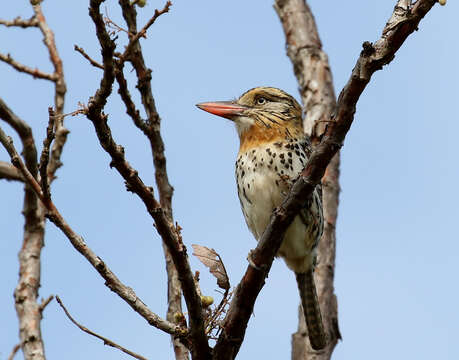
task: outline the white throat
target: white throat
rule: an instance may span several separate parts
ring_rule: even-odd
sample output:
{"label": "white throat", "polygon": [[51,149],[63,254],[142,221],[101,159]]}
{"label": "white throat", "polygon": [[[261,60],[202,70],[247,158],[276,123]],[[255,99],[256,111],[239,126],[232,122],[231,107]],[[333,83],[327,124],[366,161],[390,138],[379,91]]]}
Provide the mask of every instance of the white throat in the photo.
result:
{"label": "white throat", "polygon": [[239,116],[235,118],[234,121],[239,137],[241,137],[243,133],[250,129],[254,122],[254,120],[248,117],[244,116]]}

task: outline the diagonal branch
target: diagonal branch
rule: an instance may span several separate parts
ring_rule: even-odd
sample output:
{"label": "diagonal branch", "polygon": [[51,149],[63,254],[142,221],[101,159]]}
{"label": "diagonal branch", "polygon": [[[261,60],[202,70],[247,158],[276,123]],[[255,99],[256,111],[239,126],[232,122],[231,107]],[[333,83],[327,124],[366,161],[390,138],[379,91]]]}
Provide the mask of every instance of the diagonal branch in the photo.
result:
{"label": "diagonal branch", "polygon": [[42,71],[37,68],[34,69],[25,65],[22,64],[12,58],[10,54],[1,54],[0,52],[0,61],[2,61],[10,65],[16,70],[20,72],[26,73],[33,76],[35,78],[43,79],[55,82],[57,78],[55,74],[52,74],[46,73]]}
{"label": "diagonal branch", "polygon": [[283,234],[310,196],[316,186],[321,180],[328,164],[341,147],[353,120],[357,101],[374,73],[392,60],[396,52],[410,34],[416,30],[420,21],[435,4],[437,0],[418,0],[411,9],[404,9],[404,15],[392,23],[388,22],[380,39],[373,44],[364,42],[364,48],[359,57],[348,82],[340,93],[334,118],[327,128],[320,142],[311,155],[303,171],[295,182],[284,201],[274,212],[256,248],[252,253],[252,259],[257,268],[249,265],[240,283],[236,288],[234,296],[223,325],[223,330],[214,349],[214,359],[234,359],[243,340],[248,321],[252,313],[255,300],[263,285],[275,255],[281,245]]}
{"label": "diagonal branch", "polygon": [[49,117],[48,126],[46,130],[46,137],[43,142],[43,149],[41,153],[40,160],[39,169],[40,173],[41,187],[46,201],[50,200],[51,197],[49,185],[48,179],[49,180],[47,171],[49,162],[49,150],[52,142],[55,136],[54,130],[55,120],[55,113],[52,107],[48,108]]}
{"label": "diagonal branch", "polygon": [[56,300],[63,310],[64,312],[71,322],[84,332],[97,338],[103,341],[105,346],[106,345],[116,348],[129,355],[137,359],[142,360],[146,360],[146,358],[125,348],[109,339],[98,334],[78,323],[70,314],[62,302],[59,296],[56,296]]}
{"label": "diagonal branch", "polygon": [[[276,0],[274,6],[283,26],[287,47],[287,54],[292,62],[294,71],[299,85],[305,111],[304,127],[305,131],[311,138],[314,145],[319,144],[321,135],[325,132],[325,125],[331,117],[336,105],[336,100],[333,87],[332,78],[327,56],[323,51],[316,24],[311,11],[305,0]],[[325,329],[328,336],[328,343],[326,348],[319,352],[313,350],[310,346],[303,312],[300,306],[298,327],[298,331],[292,335],[292,360],[303,359],[326,360],[330,359],[337,342],[341,337],[338,325],[337,302],[333,284],[334,278],[336,247],[336,236],[335,232],[340,189],[339,182],[339,170],[340,158],[338,152],[329,164],[322,180],[323,208],[325,221],[323,234],[318,246],[318,260],[314,275]]]}
{"label": "diagonal branch", "polygon": [[10,21],[0,19],[0,25],[3,25],[7,27],[19,27],[23,28],[34,27],[38,27],[38,22],[34,15],[29,19],[22,19],[19,16]]}
{"label": "diagonal branch", "polygon": [[[183,244],[179,230],[173,224],[169,215],[169,209],[163,208],[153,195],[153,189],[144,185],[136,170],[132,168],[125,158],[123,148],[114,141],[107,123],[107,117],[102,110],[111,92],[115,76],[114,59],[113,60],[115,45],[106,30],[100,10],[101,0],[91,0],[89,12],[96,27],[96,33],[101,46],[104,71],[99,88],[89,102],[86,115],[93,124],[100,143],[103,148],[112,158],[111,166],[115,167],[125,181],[128,189],[140,197],[155,222],[155,226],[170,253],[178,272],[178,277],[182,285],[189,313],[190,323],[190,339],[194,352],[205,359],[209,356],[209,349],[204,329],[201,300],[197,293],[192,272],[187,257],[186,248]],[[159,131],[159,117],[156,112],[148,115],[157,117],[156,130],[158,138],[158,143],[162,143]],[[165,166],[165,161],[163,149],[157,154],[163,157],[161,166]],[[136,10],[128,4],[121,0],[124,15],[126,6]],[[151,102],[150,106],[154,106],[154,101],[152,97],[147,96],[146,100]],[[143,85],[152,88],[147,80]],[[158,167],[155,162],[156,172],[158,172]],[[146,78],[137,76],[142,80]]]}
{"label": "diagonal branch", "polygon": [[[14,292],[15,306],[18,315],[20,343],[26,360],[33,356],[37,359],[45,359],[44,348],[41,334],[40,323],[41,317],[38,310],[39,306],[37,300],[40,284],[40,254],[43,246],[44,226],[44,217],[36,195],[29,183],[25,178],[23,214],[25,219],[24,228],[23,243],[19,255],[19,280]],[[0,99],[0,118],[10,125],[18,134],[23,145],[23,153],[25,164],[32,179],[38,176],[37,155],[34,138],[30,126],[20,118]]]}
{"label": "diagonal branch", "polygon": [[[129,57],[131,51],[136,43],[140,38],[145,36],[147,31],[151,25],[153,25],[157,18],[165,13],[169,12],[170,6],[172,6],[172,2],[168,0],[162,10],[155,9],[154,15],[150,19],[142,29],[138,32],[134,32],[129,31],[128,34],[136,34],[131,37],[129,42],[126,48],[124,53],[121,55],[120,60],[122,62]],[[131,8],[135,8],[132,6],[131,4]]]}
{"label": "diagonal branch", "polygon": [[47,171],[50,183],[54,180],[56,171],[62,166],[61,157],[64,145],[65,145],[69,131],[64,126],[64,115],[63,117],[66,91],[66,86],[63,69],[63,64],[57,48],[53,31],[50,28],[42,11],[41,2],[33,0],[30,0],[35,16],[38,22],[38,26],[43,36],[43,41],[48,51],[50,60],[54,68],[55,84],[54,102],[55,106],[54,110],[56,115],[55,119],[54,128],[55,140],[51,149]]}
{"label": "diagonal branch", "polygon": [[29,185],[41,201],[46,207],[47,213],[47,217],[63,232],[77,251],[81,253],[105,280],[105,285],[117,294],[124,300],[151,325],[170,334],[183,337],[187,335],[187,330],[180,327],[161,318],[150,310],[131,288],[123,284],[118,278],[103,261],[100,257],[95,254],[87,245],[81,236],[76,233],[64,219],[51,200],[46,200],[39,183],[32,175],[25,165],[14,147],[12,139],[6,135],[0,126],[0,142],[5,148],[10,156],[12,164],[19,169]]}
{"label": "diagonal branch", "polygon": [[83,57],[89,61],[91,65],[98,68],[103,69],[103,65],[102,65],[90,57],[84,50],[84,49],[76,45],[74,45],[74,50],[80,53]]}
{"label": "diagonal branch", "polygon": [[[158,17],[168,11],[171,5],[168,1],[162,10],[156,10],[154,15],[143,29],[137,33],[137,24],[136,20],[137,14],[135,6],[127,0],[119,0],[123,15],[128,27],[128,34],[132,34],[128,46],[118,64],[117,81],[119,85],[119,93],[126,107],[128,115],[132,118],[135,125],[146,135],[150,142],[155,170],[155,177],[161,206],[166,212],[171,222],[173,222],[172,203],[173,188],[170,184],[168,179],[164,144],[160,132],[161,119],[157,111],[151,88],[151,70],[146,67],[139,38]],[[168,281],[168,300],[167,319],[174,322],[177,313],[183,313],[181,304],[182,292],[178,273],[167,245],[163,241],[163,247],[166,263],[166,270]],[[140,93],[143,106],[147,115],[146,122],[141,118],[131,99],[123,73],[123,66],[126,56],[134,67],[138,79],[137,88]],[[178,341],[173,340],[175,356],[177,360],[185,360],[189,358],[187,349]],[[208,348],[202,340],[202,349]],[[189,312],[190,316],[199,312]],[[187,302],[187,307],[191,306]]]}
{"label": "diagonal branch", "polygon": [[23,182],[24,180],[21,173],[14,166],[9,163],[1,161],[0,162],[0,179],[5,179],[8,181],[18,181]]}

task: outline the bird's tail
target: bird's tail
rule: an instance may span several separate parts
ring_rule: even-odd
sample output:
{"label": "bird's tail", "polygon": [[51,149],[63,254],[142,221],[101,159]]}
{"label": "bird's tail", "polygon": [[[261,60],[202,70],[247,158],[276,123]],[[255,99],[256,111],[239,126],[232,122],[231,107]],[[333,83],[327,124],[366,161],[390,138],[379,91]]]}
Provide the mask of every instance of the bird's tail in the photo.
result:
{"label": "bird's tail", "polygon": [[295,273],[303,309],[308,331],[309,338],[311,346],[314,350],[322,350],[326,345],[326,337],[323,325],[316,289],[314,281],[312,269],[304,273]]}

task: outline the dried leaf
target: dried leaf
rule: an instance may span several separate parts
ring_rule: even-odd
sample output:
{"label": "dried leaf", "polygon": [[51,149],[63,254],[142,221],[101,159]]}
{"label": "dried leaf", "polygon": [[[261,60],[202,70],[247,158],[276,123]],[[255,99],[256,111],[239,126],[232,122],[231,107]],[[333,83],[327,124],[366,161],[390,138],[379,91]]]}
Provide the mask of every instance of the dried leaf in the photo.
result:
{"label": "dried leaf", "polygon": [[205,266],[209,268],[211,274],[215,276],[217,280],[217,284],[221,289],[227,290],[230,288],[230,284],[229,279],[227,273],[220,256],[215,250],[207,247],[194,244],[192,244],[193,250],[194,250],[193,255],[197,257]]}

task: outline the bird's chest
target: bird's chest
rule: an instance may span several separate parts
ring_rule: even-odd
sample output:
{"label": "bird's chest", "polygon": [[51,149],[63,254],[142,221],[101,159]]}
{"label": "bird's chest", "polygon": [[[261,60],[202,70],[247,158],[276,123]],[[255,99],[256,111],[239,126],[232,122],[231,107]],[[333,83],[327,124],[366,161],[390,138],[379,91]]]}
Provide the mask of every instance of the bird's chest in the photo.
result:
{"label": "bird's chest", "polygon": [[248,226],[258,241],[269,221],[273,209],[279,205],[287,193],[292,183],[304,167],[306,160],[306,155],[300,142],[292,141],[284,143],[279,142],[267,144],[239,153],[236,163],[236,176],[238,193],[243,213]]}

